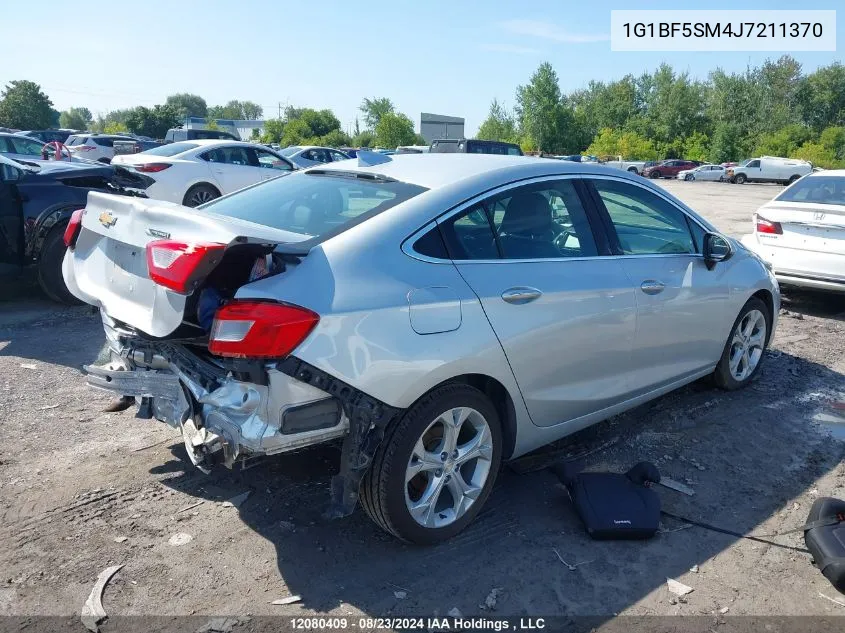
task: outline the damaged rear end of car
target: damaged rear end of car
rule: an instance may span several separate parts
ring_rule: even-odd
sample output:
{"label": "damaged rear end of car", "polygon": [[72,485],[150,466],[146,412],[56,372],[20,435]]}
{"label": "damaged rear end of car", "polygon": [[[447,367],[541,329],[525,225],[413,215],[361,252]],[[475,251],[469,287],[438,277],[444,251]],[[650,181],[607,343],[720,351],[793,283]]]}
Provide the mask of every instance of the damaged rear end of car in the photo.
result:
{"label": "damaged rear end of car", "polygon": [[[213,213],[216,209],[190,209],[176,204],[93,193],[65,237],[69,247],[62,270],[69,289],[76,297],[99,308],[111,354],[108,364],[86,367],[89,385],[137,400],[139,417],[154,418],[180,430],[190,462],[206,472],[218,462],[226,466],[344,438],[341,471],[332,486],[332,515],[347,516],[356,505],[358,484],[384,428],[398,411],[295,357],[295,350],[310,336],[322,317],[316,311],[285,299],[285,280],[297,275],[321,237],[342,231],[343,217],[328,223],[321,211],[321,227],[296,225],[303,204],[316,208],[323,203],[309,192],[305,202],[290,201],[286,225],[298,230],[281,229],[264,222]],[[271,298],[250,296],[250,284],[271,282],[280,291]],[[318,294],[322,285],[312,266],[308,282]],[[234,206],[240,194],[220,199]],[[250,196],[241,197],[245,208],[250,208]]]}

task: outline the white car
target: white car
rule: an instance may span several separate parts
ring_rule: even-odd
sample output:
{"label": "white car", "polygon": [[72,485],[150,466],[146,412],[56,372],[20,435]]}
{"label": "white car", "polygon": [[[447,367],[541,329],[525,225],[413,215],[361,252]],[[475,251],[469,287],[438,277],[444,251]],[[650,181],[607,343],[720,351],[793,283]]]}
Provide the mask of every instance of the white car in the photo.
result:
{"label": "white car", "polygon": [[677,179],[689,181],[722,181],[726,179],[726,171],[724,167],[720,165],[710,164],[704,164],[693,169],[680,171],[676,177]]}
{"label": "white car", "polygon": [[316,146],[290,146],[279,152],[300,168],[304,168],[324,163],[348,160],[350,157],[343,152],[336,149]]}
{"label": "white car", "polygon": [[845,292],[845,170],[825,170],[801,178],[759,209],[754,216],[754,233],[742,237],[742,243],[771,265],[776,277],[783,284],[814,289]]}
{"label": "white car", "polygon": [[196,140],[171,143],[140,153],[115,156],[112,164],[127,166],[156,180],[145,190],[149,197],[194,207],[247,186],[293,171],[295,167],[293,163],[265,146],[244,142],[216,140]]}
{"label": "white car", "polygon": [[88,133],[86,134],[76,134],[69,136],[65,144],[73,157],[93,161],[109,164],[114,157],[114,152],[113,145],[115,141],[136,141],[133,137],[121,135],[93,134]]}

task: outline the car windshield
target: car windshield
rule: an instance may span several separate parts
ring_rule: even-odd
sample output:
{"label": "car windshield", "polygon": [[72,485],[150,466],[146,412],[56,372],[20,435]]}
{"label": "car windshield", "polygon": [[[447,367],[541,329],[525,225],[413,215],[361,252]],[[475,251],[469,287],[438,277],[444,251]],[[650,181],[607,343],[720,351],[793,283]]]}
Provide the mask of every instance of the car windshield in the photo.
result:
{"label": "car windshield", "polygon": [[196,148],[200,146],[194,143],[184,142],[178,142],[176,143],[170,143],[141,152],[142,154],[170,157]]}
{"label": "car windshield", "polygon": [[292,146],[281,150],[280,152],[283,156],[288,157],[292,156],[294,154],[302,148],[298,146]]}
{"label": "car windshield", "polygon": [[845,176],[810,176],[799,180],[775,198],[776,201],[834,205],[845,205]]}
{"label": "car windshield", "polygon": [[199,207],[205,212],[239,219],[317,238],[326,239],[405,201],[425,191],[424,187],[396,181],[373,179],[370,174],[361,174],[324,171],[295,173],[248,188],[234,195],[224,197]]}

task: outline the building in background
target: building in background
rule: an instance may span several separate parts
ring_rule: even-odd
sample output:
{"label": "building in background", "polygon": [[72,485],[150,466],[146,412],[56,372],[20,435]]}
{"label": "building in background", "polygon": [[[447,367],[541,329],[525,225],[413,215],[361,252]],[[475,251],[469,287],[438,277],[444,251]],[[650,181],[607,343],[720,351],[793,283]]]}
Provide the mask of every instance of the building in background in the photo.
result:
{"label": "building in background", "polygon": [[425,113],[421,113],[420,133],[430,145],[434,140],[445,139],[459,139],[465,137],[464,127],[465,123],[465,118]]}
{"label": "building in background", "polygon": [[[215,122],[216,129],[234,134],[237,137],[243,140],[249,140],[255,136],[253,130],[258,130],[257,136],[260,136],[264,131],[265,120],[236,120],[216,119]],[[208,120],[200,117],[186,117],[185,129],[208,129]]]}

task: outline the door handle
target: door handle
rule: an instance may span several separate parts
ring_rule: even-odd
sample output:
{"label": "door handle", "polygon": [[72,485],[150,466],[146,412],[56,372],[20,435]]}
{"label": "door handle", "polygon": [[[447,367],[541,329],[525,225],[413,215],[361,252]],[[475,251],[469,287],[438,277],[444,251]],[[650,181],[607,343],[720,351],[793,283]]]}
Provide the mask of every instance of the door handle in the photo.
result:
{"label": "door handle", "polygon": [[504,301],[516,305],[526,304],[539,298],[542,294],[540,290],[530,287],[515,287],[504,291],[501,296]]}
{"label": "door handle", "polygon": [[646,294],[650,295],[654,295],[658,294],[664,290],[665,286],[662,282],[654,280],[644,280],[641,285],[641,290]]}

